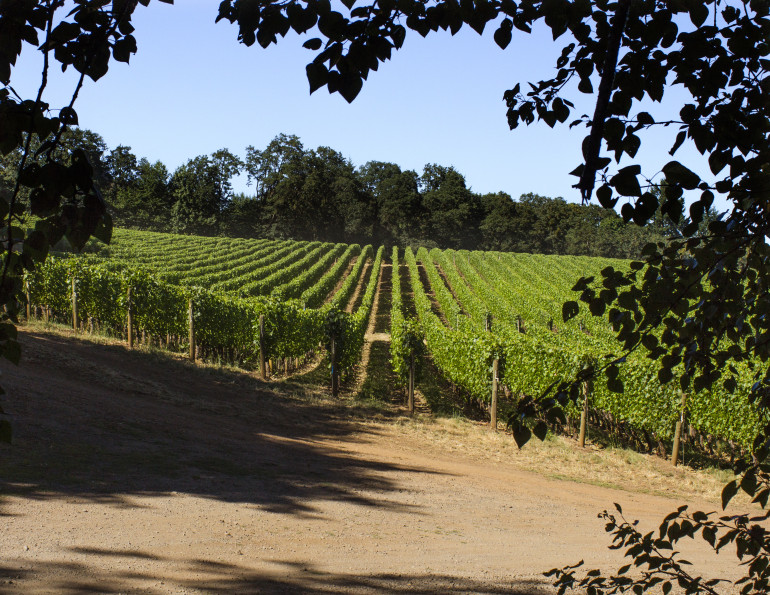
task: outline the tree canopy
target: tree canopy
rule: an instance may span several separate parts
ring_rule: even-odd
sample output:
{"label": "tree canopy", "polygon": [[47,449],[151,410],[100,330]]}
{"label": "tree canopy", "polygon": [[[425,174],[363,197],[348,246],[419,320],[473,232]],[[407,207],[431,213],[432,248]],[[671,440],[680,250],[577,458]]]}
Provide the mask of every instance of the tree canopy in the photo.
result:
{"label": "tree canopy", "polygon": [[[171,173],[161,161],[151,163],[124,144],[110,150],[99,134],[74,127],[62,136],[68,152],[81,148],[98,174],[94,180],[116,225],[166,232],[285,239],[295,239],[493,250],[631,258],[638,258],[645,244],[679,232],[659,216],[643,228],[623,221],[615,211],[529,193],[515,199],[503,192],[481,196],[468,187],[463,175],[451,167],[428,163],[421,174],[411,170],[402,171],[399,164],[373,161],[357,167],[329,146],[307,150],[297,136],[278,135],[263,150],[247,147],[245,161],[226,149],[189,159]],[[0,161],[0,184],[9,189],[21,157],[17,151]],[[253,193],[234,193],[231,181],[242,169],[247,172]]]}

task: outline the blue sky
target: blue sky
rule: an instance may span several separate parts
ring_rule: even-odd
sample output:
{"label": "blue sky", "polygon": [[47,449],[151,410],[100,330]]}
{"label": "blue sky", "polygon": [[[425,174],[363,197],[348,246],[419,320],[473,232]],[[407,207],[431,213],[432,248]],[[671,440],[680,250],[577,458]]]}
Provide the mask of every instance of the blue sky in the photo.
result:
{"label": "blue sky", "polygon": [[[136,155],[163,161],[171,171],[192,157],[226,147],[242,157],[248,144],[261,149],[279,133],[296,134],[308,149],[323,145],[336,149],[358,166],[370,160],[390,161],[419,172],[427,162],[453,166],[465,176],[469,186],[477,192],[505,191],[515,197],[527,192],[579,201],[570,172],[580,161],[580,145],[586,130],[562,125],[550,130],[543,122],[509,131],[502,94],[518,82],[536,81],[551,76],[563,40],[553,43],[547,31],[518,35],[504,52],[493,42],[491,28],[482,37],[467,28],[454,37],[442,32],[423,39],[410,31],[403,48],[371,76],[352,105],[322,89],[310,96],[304,67],[315,53],[300,47],[304,39],[292,34],[266,50],[256,45],[249,48],[237,42],[237,28],[226,22],[214,23],[218,3],[201,0],[183,0],[172,6],[154,1],[148,8],[138,7],[134,19],[139,50],[128,65],[112,62],[109,73],[97,83],[88,80],[75,106],[82,126],[100,133],[110,147],[129,144]],[[677,131],[671,128],[644,139],[638,160],[646,174],[655,174],[670,158],[666,153]],[[12,84],[23,97],[35,96],[42,62],[34,48],[27,46],[12,76]],[[52,73],[47,96],[52,108],[64,106],[75,84],[75,72]],[[593,98],[576,94],[579,113],[593,113]],[[699,160],[686,151],[676,157],[692,167]],[[651,113],[677,113],[665,105]],[[235,189],[248,191],[241,182]]]}

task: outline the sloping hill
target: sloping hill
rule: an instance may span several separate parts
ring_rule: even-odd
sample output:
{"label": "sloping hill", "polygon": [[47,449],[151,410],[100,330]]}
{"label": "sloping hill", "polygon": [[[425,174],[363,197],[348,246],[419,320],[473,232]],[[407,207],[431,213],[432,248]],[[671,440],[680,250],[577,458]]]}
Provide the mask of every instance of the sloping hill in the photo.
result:
{"label": "sloping hill", "polygon": [[[463,421],[406,420],[397,406],[368,407],[347,398],[333,401],[310,374],[269,385],[246,373],[193,365],[165,354],[130,350],[104,339],[100,344],[38,329],[22,333],[23,361],[18,368],[3,369],[4,407],[14,417],[15,445],[0,450],[0,511],[2,515],[0,593],[142,592],[147,593],[256,592],[531,593],[543,588],[542,571],[584,558],[589,565],[618,566],[621,557],[609,551],[596,513],[620,500],[629,516],[641,517],[649,528],[681,501],[552,479],[522,469],[535,466],[550,474],[581,475],[584,481],[610,481],[633,490],[643,485],[678,495],[708,489],[708,509],[715,508],[720,481],[685,469],[672,470],[661,461],[640,456],[632,468],[619,454],[591,450],[567,456],[559,440],[518,452],[510,438]],[[704,561],[696,550],[691,559],[702,569]],[[729,572],[729,558],[720,561]]]}

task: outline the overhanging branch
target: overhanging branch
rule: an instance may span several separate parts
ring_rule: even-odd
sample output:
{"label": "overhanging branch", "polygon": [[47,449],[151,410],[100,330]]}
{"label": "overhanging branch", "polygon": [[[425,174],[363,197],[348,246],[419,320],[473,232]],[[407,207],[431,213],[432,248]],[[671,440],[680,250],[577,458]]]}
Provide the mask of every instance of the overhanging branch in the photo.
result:
{"label": "overhanging branch", "polygon": [[587,144],[584,148],[584,168],[579,181],[574,187],[580,189],[583,203],[589,203],[594,188],[596,172],[599,168],[599,158],[605,122],[609,103],[613,87],[620,47],[630,5],[630,0],[619,0],[617,9],[614,15],[606,52],[592,125]]}

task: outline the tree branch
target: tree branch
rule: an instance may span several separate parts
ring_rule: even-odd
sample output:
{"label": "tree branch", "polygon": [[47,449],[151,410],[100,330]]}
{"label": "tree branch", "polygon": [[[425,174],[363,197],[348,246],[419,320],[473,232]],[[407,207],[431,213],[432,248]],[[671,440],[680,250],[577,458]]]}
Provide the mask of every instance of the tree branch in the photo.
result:
{"label": "tree branch", "polygon": [[21,160],[17,170],[16,183],[9,204],[7,231],[7,244],[5,252],[5,260],[0,278],[0,292],[4,292],[13,250],[12,225],[13,217],[21,185],[20,181],[22,172],[29,157],[34,126],[34,118],[41,104],[44,91],[47,85],[47,78],[49,67],[50,39],[53,23],[53,18],[56,11],[61,5],[62,1],[58,0],[52,3],[48,3],[49,12],[46,27],[46,39],[43,52],[44,60],[41,78],[41,83],[30,116],[30,128],[27,135]]}
{"label": "tree branch", "polygon": [[584,204],[589,202],[594,188],[596,172],[599,168],[598,163],[607,111],[612,91],[620,47],[630,4],[630,0],[619,0],[617,9],[615,13],[608,42],[591,130],[588,139],[588,144],[584,151],[584,168],[579,181],[575,186],[581,191],[582,200]]}
{"label": "tree branch", "polygon": [[[52,153],[58,145],[64,132],[68,126],[65,120],[62,122],[51,145],[46,152],[47,161],[50,162],[52,158]],[[85,75],[81,73],[77,84],[67,109],[68,113],[72,111],[75,102],[83,85],[84,81]]]}

